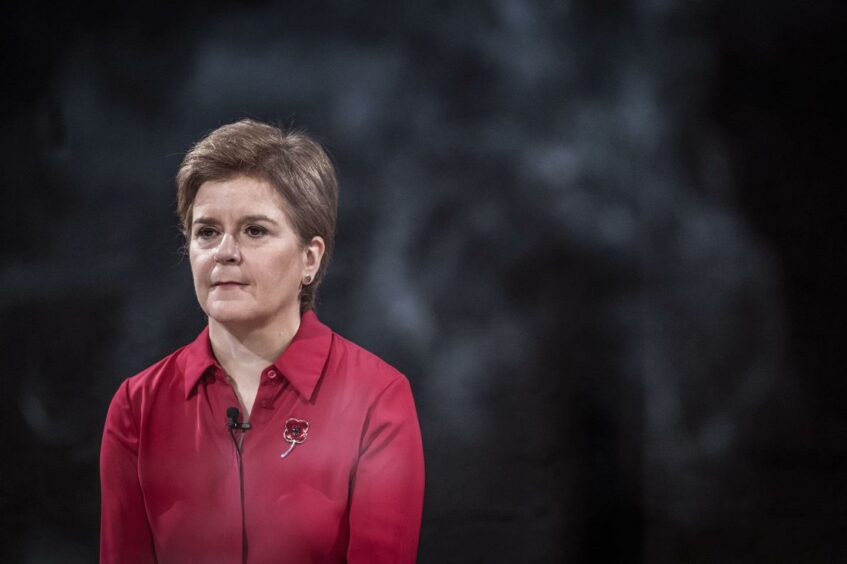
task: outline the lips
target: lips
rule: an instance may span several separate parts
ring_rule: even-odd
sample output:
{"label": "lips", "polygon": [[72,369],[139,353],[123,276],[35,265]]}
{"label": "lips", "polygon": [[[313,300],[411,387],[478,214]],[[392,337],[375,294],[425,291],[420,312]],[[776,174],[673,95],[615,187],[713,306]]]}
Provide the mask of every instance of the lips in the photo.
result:
{"label": "lips", "polygon": [[212,284],[212,287],[216,287],[231,288],[238,287],[246,285],[246,284],[238,282],[232,281],[222,281],[220,282],[216,282]]}

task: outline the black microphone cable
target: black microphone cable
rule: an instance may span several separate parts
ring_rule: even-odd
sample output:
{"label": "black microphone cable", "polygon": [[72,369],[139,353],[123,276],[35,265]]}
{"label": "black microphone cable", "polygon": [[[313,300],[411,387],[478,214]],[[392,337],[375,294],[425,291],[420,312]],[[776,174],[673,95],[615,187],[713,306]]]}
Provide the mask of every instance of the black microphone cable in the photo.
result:
{"label": "black microphone cable", "polygon": [[[239,474],[240,495],[241,507],[242,543],[242,563],[247,563],[247,541],[244,488],[244,475],[242,455],[243,443],[246,431],[251,428],[250,423],[245,422],[239,423],[238,419],[240,413],[237,407],[232,406],[226,409],[227,424],[236,452]],[[239,439],[236,439],[235,434],[236,428],[241,431]]]}
{"label": "black microphone cable", "polygon": [[[240,455],[242,450],[245,433],[245,431],[250,429],[251,425],[247,422],[241,423],[238,421],[240,413],[239,408],[232,406],[227,408],[226,412],[227,422],[227,427],[229,428],[229,432],[237,451]],[[236,429],[242,430],[238,439],[236,439],[235,434]]]}

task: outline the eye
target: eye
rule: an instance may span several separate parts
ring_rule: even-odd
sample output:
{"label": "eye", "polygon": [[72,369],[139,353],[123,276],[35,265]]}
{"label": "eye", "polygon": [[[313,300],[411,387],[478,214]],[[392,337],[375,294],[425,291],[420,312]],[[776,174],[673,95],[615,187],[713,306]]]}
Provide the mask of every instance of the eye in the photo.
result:
{"label": "eye", "polygon": [[200,226],[195,232],[195,237],[202,239],[209,239],[215,236],[217,232],[213,228],[206,226]]}
{"label": "eye", "polygon": [[245,228],[245,232],[249,237],[254,238],[258,238],[263,236],[267,234],[267,229],[263,227],[256,225],[250,225]]}

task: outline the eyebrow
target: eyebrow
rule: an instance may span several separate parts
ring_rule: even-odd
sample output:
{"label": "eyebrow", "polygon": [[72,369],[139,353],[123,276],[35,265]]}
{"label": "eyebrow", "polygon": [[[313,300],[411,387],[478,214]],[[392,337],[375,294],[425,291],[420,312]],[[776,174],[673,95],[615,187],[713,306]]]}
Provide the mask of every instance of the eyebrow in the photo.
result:
{"label": "eyebrow", "polygon": [[[253,215],[247,215],[240,219],[240,223],[258,222],[262,221],[276,225],[278,225],[277,221],[267,216],[260,214]],[[193,220],[192,224],[206,224],[215,225],[219,223],[219,221],[210,217],[202,216]]]}
{"label": "eyebrow", "polygon": [[273,224],[279,224],[276,220],[264,215],[259,214],[257,215],[249,215],[242,218],[242,222],[257,222],[262,221],[267,222]]}

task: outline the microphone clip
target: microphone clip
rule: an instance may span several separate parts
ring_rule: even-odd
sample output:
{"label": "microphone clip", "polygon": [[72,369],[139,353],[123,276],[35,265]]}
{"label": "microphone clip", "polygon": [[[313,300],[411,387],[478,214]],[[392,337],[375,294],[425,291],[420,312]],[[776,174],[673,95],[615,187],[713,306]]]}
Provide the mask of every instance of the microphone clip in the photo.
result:
{"label": "microphone clip", "polygon": [[239,409],[236,407],[230,407],[226,409],[227,425],[230,430],[234,430],[239,429],[243,431],[251,428],[251,424],[248,422],[240,422],[238,421],[240,413]]}

